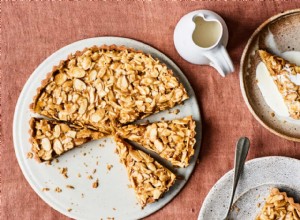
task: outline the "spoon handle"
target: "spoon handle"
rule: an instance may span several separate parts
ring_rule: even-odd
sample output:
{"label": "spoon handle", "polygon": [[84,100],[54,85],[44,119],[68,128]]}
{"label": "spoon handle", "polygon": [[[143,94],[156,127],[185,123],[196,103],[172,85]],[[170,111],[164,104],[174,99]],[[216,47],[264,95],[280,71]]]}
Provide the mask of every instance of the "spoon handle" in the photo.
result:
{"label": "spoon handle", "polygon": [[232,191],[231,197],[230,201],[229,206],[226,217],[229,215],[230,211],[233,201],[236,189],[239,179],[241,173],[243,169],[244,163],[245,163],[248,152],[249,151],[250,143],[249,139],[247,137],[243,137],[239,139],[237,143],[235,152],[234,171],[234,175]]}

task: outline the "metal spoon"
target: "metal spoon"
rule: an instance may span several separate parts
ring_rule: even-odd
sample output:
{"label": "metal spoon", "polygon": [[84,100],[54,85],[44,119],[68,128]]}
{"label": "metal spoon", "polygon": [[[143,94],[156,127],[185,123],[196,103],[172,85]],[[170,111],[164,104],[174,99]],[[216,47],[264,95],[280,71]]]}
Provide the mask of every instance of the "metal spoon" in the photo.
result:
{"label": "metal spoon", "polygon": [[249,151],[250,143],[249,139],[247,137],[243,137],[239,139],[237,143],[235,152],[234,171],[234,175],[232,191],[231,197],[228,209],[225,217],[224,220],[227,220],[228,216],[230,212],[234,197],[236,189],[240,175],[243,169],[244,163],[245,163],[248,152]]}

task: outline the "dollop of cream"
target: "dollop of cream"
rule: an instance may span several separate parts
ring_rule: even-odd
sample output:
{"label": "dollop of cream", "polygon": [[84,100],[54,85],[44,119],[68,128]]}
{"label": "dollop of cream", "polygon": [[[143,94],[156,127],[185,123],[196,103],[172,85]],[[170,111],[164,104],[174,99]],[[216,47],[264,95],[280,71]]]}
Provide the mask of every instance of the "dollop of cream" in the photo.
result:
{"label": "dollop of cream", "polygon": [[260,62],[257,67],[256,70],[256,74],[257,84],[261,92],[263,97],[270,108],[277,114],[283,117],[289,117],[289,114],[288,109],[284,102],[284,100],[272,78],[269,73],[267,68],[263,62]]}
{"label": "dollop of cream", "polygon": [[[290,118],[289,115],[288,109],[284,102],[284,100],[272,78],[267,68],[263,62],[260,62],[257,67],[256,70],[256,74],[257,84],[265,100],[268,105],[276,114],[277,115],[286,118]],[[288,51],[286,52],[281,54],[280,56],[290,62],[300,66],[300,51]],[[292,82],[293,82],[297,85],[300,85],[300,74],[292,75],[291,73],[289,76]]]}

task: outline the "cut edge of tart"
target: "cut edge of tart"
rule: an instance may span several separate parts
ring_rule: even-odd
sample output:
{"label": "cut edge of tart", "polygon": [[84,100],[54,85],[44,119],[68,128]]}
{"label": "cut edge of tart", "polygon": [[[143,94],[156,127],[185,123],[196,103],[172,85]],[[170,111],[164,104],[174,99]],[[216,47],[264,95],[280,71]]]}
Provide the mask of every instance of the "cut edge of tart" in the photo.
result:
{"label": "cut edge of tart", "polygon": [[131,140],[136,142],[142,146],[157,153],[161,157],[169,161],[173,165],[177,167],[188,167],[190,158],[194,155],[194,146],[196,142],[195,138],[196,132],[195,130],[196,124],[191,115],[183,118],[174,120],[155,122],[148,124],[132,124],[118,128],[117,134],[123,138]]}
{"label": "cut edge of tart", "polygon": [[148,204],[152,203],[156,201],[163,196],[164,193],[168,191],[171,186],[175,183],[176,177],[172,172],[153,159],[151,156],[139,150],[135,150],[132,146],[120,137],[116,135],[114,138],[117,144],[117,148],[116,152],[119,154],[120,161],[125,167],[127,171],[128,177],[132,187],[134,189],[136,197],[139,203],[142,208]]}
{"label": "cut edge of tart", "polygon": [[32,146],[31,150],[34,155],[35,159],[40,162],[49,161],[66,152],[74,148],[79,146],[92,140],[96,140],[106,136],[106,134],[86,128],[84,128],[74,125],[69,124],[62,122],[40,118],[31,118],[29,123],[30,125],[30,131],[29,129],[30,138],[29,140]]}
{"label": "cut edge of tart", "polygon": [[300,87],[294,83],[291,79],[291,77],[296,77],[300,72],[300,66],[295,65],[280,57],[271,54],[263,50],[258,50],[259,54],[262,60],[266,66],[284,101],[288,109],[290,116],[295,119],[300,119]]}
{"label": "cut edge of tart", "polygon": [[300,218],[300,205],[299,203],[295,203],[293,198],[287,196],[286,192],[280,192],[278,188],[272,188],[268,197],[260,213],[255,219],[256,220],[263,220],[282,219],[299,220]]}
{"label": "cut edge of tart", "polygon": [[54,66],[53,69],[42,82],[41,86],[37,90],[37,94],[29,108],[34,112],[50,118],[75,124],[82,126],[87,126],[92,129],[98,130],[108,134],[112,133],[110,125],[113,120],[121,124],[125,124],[148,116],[155,113],[171,108],[189,98],[187,93],[182,83],[173,75],[173,71],[164,64],[150,55],[124,46],[110,45],[112,46],[103,45],[101,46],[95,46],[78,51],[74,54],[69,55],[67,59],[60,62],[58,66]]}

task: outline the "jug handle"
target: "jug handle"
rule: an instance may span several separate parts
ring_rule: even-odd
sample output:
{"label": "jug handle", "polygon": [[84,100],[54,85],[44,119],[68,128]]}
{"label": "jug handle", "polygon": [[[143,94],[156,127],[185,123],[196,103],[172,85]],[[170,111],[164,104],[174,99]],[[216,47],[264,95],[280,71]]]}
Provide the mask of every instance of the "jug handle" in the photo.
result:
{"label": "jug handle", "polygon": [[210,63],[209,65],[213,67],[219,72],[221,76],[225,77],[228,74],[232,72],[234,72],[234,67],[232,62],[224,46],[222,45],[218,45],[218,46],[206,52],[205,55],[210,61]]}

